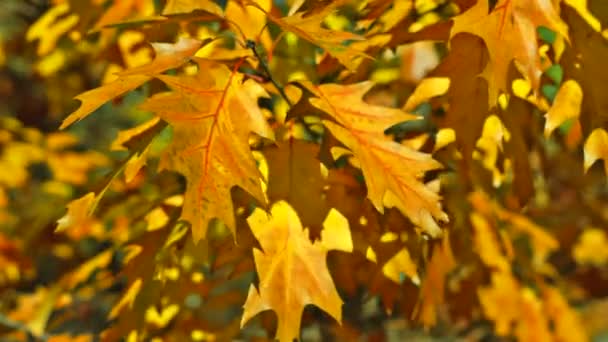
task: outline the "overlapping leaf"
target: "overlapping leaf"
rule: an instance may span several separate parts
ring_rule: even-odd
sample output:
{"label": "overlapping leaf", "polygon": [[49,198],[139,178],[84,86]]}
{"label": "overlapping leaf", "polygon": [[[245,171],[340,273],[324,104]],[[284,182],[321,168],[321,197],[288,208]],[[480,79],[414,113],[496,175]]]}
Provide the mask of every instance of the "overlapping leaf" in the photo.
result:
{"label": "overlapping leaf", "polygon": [[217,217],[235,232],[235,221],[230,191],[234,186],[238,186],[250,193],[261,203],[266,202],[261,187],[261,176],[250,152],[249,137],[251,132],[273,140],[273,133],[257,103],[258,97],[266,95],[264,89],[252,80],[245,81],[243,74],[230,70],[224,65],[199,60],[199,72],[193,76],[174,76],[162,75],[156,76],[174,90],[174,91],[155,95],[142,104],[142,108],[156,113],[173,127],[173,141],[165,152],[161,161],[161,167],[179,172],[186,177],[187,187],[181,217],[191,223],[194,240],[205,238],[208,222]]}
{"label": "overlapping leaf", "polygon": [[156,58],[150,63],[142,66],[127,70],[119,74],[119,79],[95,89],[84,92],[76,97],[81,103],[80,107],[72,113],[62,122],[61,129],[65,128],[78,121],[84,118],[108,101],[140,86],[152,78],[153,75],[158,74],[170,69],[176,68],[187,62],[190,57],[204,44],[201,41],[189,38],[182,38],[176,44],[160,43],[151,44],[156,52]]}
{"label": "overlapping leaf", "polygon": [[553,0],[499,0],[490,12],[489,0],[479,0],[473,7],[453,19],[454,23],[450,38],[461,32],[467,32],[481,37],[487,46],[491,62],[486,67],[482,74],[489,84],[489,104],[494,107],[500,91],[508,91],[507,77],[510,64],[513,60],[517,62],[523,73],[532,83],[534,90],[539,88],[541,71],[537,40],[531,37],[536,37],[536,28],[541,25],[551,29],[564,37],[568,35],[567,26],[560,18]]}
{"label": "overlapping leaf", "polygon": [[355,57],[366,55],[361,51],[356,50],[344,44],[350,40],[363,40],[361,36],[349,32],[330,30],[322,27],[323,20],[336,9],[336,7],[345,1],[336,1],[312,13],[302,11],[286,17],[280,18],[266,11],[259,5],[254,2],[250,3],[266,13],[268,19],[276,24],[286,31],[291,32],[304,39],[322,48],[337,59],[342,64],[350,69],[354,69],[355,65],[353,63]]}
{"label": "overlapping leaf", "polygon": [[417,119],[414,115],[408,114],[398,109],[372,105],[363,101],[362,97],[373,85],[370,81],[357,84],[344,86],[335,84],[317,86],[307,85],[317,97],[310,100],[313,105],[330,115],[336,122],[324,120],[324,124],[335,136],[350,149],[361,165],[368,192],[367,196],[378,210],[382,212],[388,199],[415,224],[423,228],[425,232],[432,236],[438,236],[441,231],[438,222],[448,220],[447,214],[441,209],[440,198],[436,191],[422,182],[422,178],[427,171],[441,168],[441,164],[434,160],[431,155],[422,153],[391,140],[383,132],[388,128],[400,122]]}

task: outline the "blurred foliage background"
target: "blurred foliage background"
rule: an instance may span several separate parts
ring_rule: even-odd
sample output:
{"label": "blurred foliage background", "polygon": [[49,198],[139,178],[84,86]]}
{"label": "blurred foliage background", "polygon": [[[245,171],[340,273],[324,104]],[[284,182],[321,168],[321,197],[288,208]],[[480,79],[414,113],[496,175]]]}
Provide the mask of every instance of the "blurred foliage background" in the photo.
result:
{"label": "blurred foliage background", "polygon": [[[199,54],[226,60],[248,53],[238,46],[238,35],[210,19],[199,22],[175,20],[157,25],[137,20],[159,14],[168,2],[160,0],[88,1],[2,0],[0,7],[0,340],[96,341],[105,330],[105,340],[263,340],[273,336],[274,316],[268,312],[241,331],[239,323],[247,288],[255,278],[251,250],[258,243],[247,229],[241,229],[238,246],[220,226],[203,245],[194,245],[184,227],[177,224],[184,186],[183,178],[170,172],[157,172],[158,156],[173,136],[170,128],[163,129],[152,143],[147,166],[128,183],[118,172],[130,155],[120,144],[119,132],[149,121],[152,114],[138,110],[136,105],[163,88],[153,81],[98,109],[95,114],[64,131],[57,130],[63,118],[79,106],[74,96],[112,80],[116,71],[146,63],[153,57],[149,41],[174,41],[177,34],[202,38],[221,36],[222,40]],[[500,310],[508,311],[513,300],[528,301],[533,309],[543,300],[554,310],[539,319],[533,310],[521,314],[529,321],[577,315],[570,328],[585,330],[582,340],[608,341],[608,188],[601,164],[583,173],[582,134],[589,126],[590,118],[564,123],[551,138],[543,138],[543,110],[549,108],[564,80],[576,74],[568,68],[576,52],[567,49],[561,63],[555,58],[555,32],[540,30],[539,37],[551,66],[543,73],[541,99],[525,118],[511,124],[505,112],[479,119],[485,123],[481,138],[473,143],[476,153],[467,170],[453,156],[459,152],[446,128],[450,127],[448,95],[433,97],[410,109],[425,119],[394,127],[390,133],[434,155],[447,169],[440,174],[445,209],[451,215],[449,248],[437,247],[447,242],[402,237],[415,229],[391,210],[381,217],[370,206],[345,201],[343,210],[369,219],[380,227],[373,245],[380,261],[373,263],[369,254],[329,255],[337,285],[345,298],[343,326],[338,326],[318,308],[307,308],[303,320],[302,340],[511,340],[499,333]],[[445,76],[437,66],[450,57],[445,40],[431,43],[408,33],[438,27],[476,1],[416,1],[390,32],[392,37],[367,36],[366,52],[377,58],[363,61],[356,73],[345,75],[336,62],[319,63],[319,49],[289,33],[275,48],[271,44],[281,30],[272,24],[258,40],[261,51],[274,53],[269,68],[280,83],[301,79],[349,83],[370,79],[378,84],[365,100],[389,106],[403,106],[422,80],[429,75]],[[497,266],[485,261],[482,250],[487,226],[500,231],[501,260],[507,260],[512,274],[527,290],[491,287]],[[64,215],[68,202],[109,186],[94,218],[76,228],[56,234],[57,221]],[[355,4],[325,19],[326,27],[361,32],[366,18],[357,12]],[[395,257],[405,244],[419,267],[426,267],[427,286],[421,286]],[[608,1],[590,0],[587,6],[604,28],[608,22]],[[503,125],[519,129],[510,133],[520,145],[496,143],[496,131]],[[287,106],[276,94],[263,106],[276,116],[285,116]],[[595,35],[593,53],[606,58],[606,30]],[[399,1],[383,8],[382,1],[366,1],[372,9],[398,11]],[[344,189],[336,202],[363,194],[360,188]],[[480,308],[484,292],[496,311],[493,317]],[[274,1],[275,10],[285,14],[292,2]],[[226,11],[238,1],[216,1]],[[575,336],[576,332],[563,332],[563,342]],[[530,186],[515,181],[522,172]],[[236,194],[236,201],[246,207],[247,200]],[[571,25],[582,25],[579,17],[567,21]],[[529,201],[523,210],[520,200],[525,197]],[[314,133],[304,140],[318,141]],[[526,162],[513,161],[516,154]],[[246,227],[242,214],[237,220]]]}

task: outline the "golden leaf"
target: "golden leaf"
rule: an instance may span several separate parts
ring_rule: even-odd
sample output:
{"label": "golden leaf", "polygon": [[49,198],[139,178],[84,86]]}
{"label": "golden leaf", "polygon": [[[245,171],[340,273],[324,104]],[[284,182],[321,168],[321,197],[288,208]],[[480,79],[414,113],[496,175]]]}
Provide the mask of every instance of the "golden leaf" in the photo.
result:
{"label": "golden leaf", "polygon": [[442,168],[441,164],[433,159],[431,155],[419,152],[396,142],[385,136],[384,131],[395,124],[418,118],[397,109],[367,104],[362,100],[363,96],[373,85],[370,81],[357,84],[344,86],[335,84],[327,84],[319,86],[307,85],[317,97],[310,100],[311,104],[329,114],[337,123],[327,120],[322,121],[336,138],[346,145],[357,159],[364,175],[368,191],[368,196],[378,211],[383,212],[387,197],[405,215],[415,224],[433,237],[440,236],[441,230],[436,221],[448,221],[448,216],[441,208],[440,197],[435,190],[421,182],[426,171]]}
{"label": "golden leaf", "polygon": [[482,73],[483,77],[488,81],[489,91],[489,106],[495,106],[500,91],[508,91],[508,84],[507,80],[509,65],[514,60],[518,63],[523,73],[532,83],[533,89],[538,89],[541,75],[540,63],[537,40],[530,37],[536,37],[536,28],[541,25],[551,29],[564,37],[568,36],[567,26],[560,18],[552,0],[499,0],[490,13],[489,0],[479,0],[475,5],[462,14],[453,19],[454,23],[450,34],[451,38],[460,32],[467,32],[482,37],[488,49],[490,61]]}
{"label": "golden leaf", "polygon": [[343,43],[349,40],[363,40],[364,38],[358,35],[344,31],[339,31],[327,29],[322,27],[323,20],[333,12],[343,1],[332,1],[325,7],[312,13],[298,12],[286,17],[280,18],[265,10],[258,4],[250,0],[249,3],[267,14],[268,19],[286,31],[291,32],[304,39],[322,48],[331,55],[335,57],[339,62],[352,71],[357,65],[353,64],[355,57],[366,56],[363,51],[356,50],[350,47],[343,45]]}
{"label": "golden leaf", "polygon": [[57,221],[58,225],[54,232],[61,232],[67,229],[88,223],[97,203],[97,199],[94,192],[89,192],[84,196],[71,202],[67,205],[68,211],[64,216]]}
{"label": "golden leaf", "polygon": [[556,96],[550,109],[545,115],[546,121],[544,131],[545,137],[549,137],[554,130],[568,120],[573,119],[578,119],[580,114],[583,97],[583,91],[579,84],[574,80],[568,80],[562,84]]}
{"label": "golden leaf", "polygon": [[[326,264],[326,257],[329,247],[325,246],[329,239],[310,243],[307,229],[303,229],[297,214],[287,202],[281,201],[272,206],[270,215],[257,208],[247,220],[263,251],[255,249],[254,256],[259,278],[259,290],[251,284],[245,305],[241,325],[242,326],[259,312],[271,309],[276,312],[279,320],[276,336],[280,341],[291,341],[299,336],[302,312],[305,306],[310,303],[318,306],[340,322],[342,301],[338,294]],[[345,238],[350,239],[350,232]]]}
{"label": "golden leaf", "polygon": [[120,73],[118,79],[112,82],[97,88],[84,92],[74,98],[81,101],[80,107],[74,112],[69,115],[61,124],[60,129],[63,129],[87,116],[106,102],[112,99],[138,87],[147,81],[151,79],[153,75],[178,67],[183,64],[202,46],[203,42],[194,39],[182,38],[175,44],[161,43],[156,43],[152,44],[156,52],[156,56],[153,61],[145,65],[126,70]]}
{"label": "golden leaf", "polygon": [[42,56],[49,54],[55,47],[58,40],[78,23],[79,19],[78,15],[74,14],[68,14],[70,10],[68,2],[65,3],[57,4],[41,16],[34,24],[29,27],[26,38],[29,41],[39,40],[39,44],[37,50],[37,55]]}
{"label": "golden leaf", "polygon": [[605,130],[601,128],[597,128],[589,135],[585,143],[584,148],[584,167],[585,173],[597,160],[602,159],[604,162],[604,168],[607,175],[608,175],[608,134]]}
{"label": "golden leaf", "polygon": [[182,214],[182,218],[190,222],[192,226],[193,238],[197,241],[206,236],[208,224],[213,218],[218,218],[235,233],[235,220],[230,192],[233,186],[238,186],[251,194],[261,203],[266,202],[261,186],[262,177],[251,154],[249,146],[249,136],[252,132],[269,139],[274,139],[274,135],[257,103],[257,98],[266,94],[263,88],[252,80],[244,81],[244,75],[230,70],[223,65],[199,60],[199,73],[193,76],[172,76],[162,75],[156,76],[175,91],[158,94],[148,99],[141,105],[142,109],[154,112],[173,127],[174,133],[172,142],[162,156],[161,168],[177,171],[187,178],[187,186]]}
{"label": "golden leaf", "polygon": [[572,255],[578,264],[582,265],[587,264],[598,267],[608,264],[608,238],[606,234],[603,230],[595,228],[585,229],[578,241],[572,250]]}

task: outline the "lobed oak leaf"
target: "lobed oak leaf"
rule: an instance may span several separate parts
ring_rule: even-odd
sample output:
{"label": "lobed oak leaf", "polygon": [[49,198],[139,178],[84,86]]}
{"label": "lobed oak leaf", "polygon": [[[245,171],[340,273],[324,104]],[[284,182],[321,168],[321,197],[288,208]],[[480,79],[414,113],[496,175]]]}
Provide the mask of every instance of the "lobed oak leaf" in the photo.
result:
{"label": "lobed oak leaf", "polygon": [[[155,117],[148,121],[135,127],[125,130],[119,132],[117,138],[112,142],[111,147],[112,150],[122,150],[131,149],[133,150],[133,154],[125,165],[125,179],[127,183],[130,183],[135,177],[139,171],[146,163],[149,150],[149,145],[146,141],[147,135],[153,134],[157,134],[161,129],[165,127],[166,123],[160,121],[160,117]],[[141,145],[145,143],[145,147]]]}
{"label": "lobed oak leaf", "polygon": [[167,70],[179,67],[187,61],[204,43],[199,40],[188,38],[181,38],[176,44],[160,43],[152,43],[157,56],[148,64],[121,72],[118,79],[110,83],[94,89],[85,92],[75,97],[75,99],[80,100],[81,104],[78,109],[65,118],[60,127],[62,130],[75,122],[84,118],[108,101],[138,87],[152,78],[153,75],[161,73]]}
{"label": "lobed oak leaf", "polygon": [[345,1],[335,1],[324,7],[309,14],[303,11],[295,13],[286,17],[280,18],[265,10],[258,4],[250,0],[250,5],[255,6],[266,14],[269,20],[273,22],[284,30],[292,33],[322,48],[331,55],[335,57],[338,61],[351,71],[356,69],[355,57],[367,56],[364,52],[345,45],[345,42],[351,40],[363,40],[364,38],[358,35],[344,31],[339,31],[327,29],[322,27],[323,20],[335,10],[335,8]]}
{"label": "lobed oak leaf", "polygon": [[367,104],[362,99],[363,95],[373,86],[373,82],[364,82],[345,86],[334,84],[316,86],[305,84],[317,97],[310,99],[311,104],[325,112],[337,122],[323,120],[323,124],[330,130],[333,135],[350,149],[358,161],[364,176],[369,198],[379,212],[383,212],[387,199],[414,223],[422,228],[425,232],[434,237],[440,236],[441,230],[436,221],[448,221],[448,215],[441,209],[440,198],[436,191],[423,183],[422,178],[427,171],[438,169],[442,167],[432,156],[415,150],[391,140],[383,132],[388,128],[400,122],[416,119],[417,117],[397,109]]}
{"label": "lobed oak leaf", "polygon": [[[264,47],[266,51],[272,51],[272,46],[273,42],[269,31],[266,26],[267,24],[265,13],[255,8],[248,6],[236,0],[227,1],[226,8],[226,17],[230,18],[229,25],[233,25],[237,28],[235,32],[238,32],[249,38],[259,42]],[[261,7],[267,12],[271,10],[272,6],[272,0],[255,0],[256,4]]]}
{"label": "lobed oak leaf", "polygon": [[191,223],[194,241],[205,238],[208,224],[214,218],[221,219],[234,234],[235,230],[235,221],[230,193],[232,187],[237,186],[245,190],[261,203],[266,202],[261,186],[262,178],[249,148],[249,137],[251,132],[268,139],[274,139],[274,135],[257,103],[257,98],[266,94],[263,88],[252,80],[244,81],[244,75],[230,70],[223,65],[199,60],[199,73],[193,76],[174,76],[162,75],[156,76],[175,91],[155,95],[142,104],[141,108],[154,112],[173,127],[174,137],[171,144],[162,156],[160,168],[179,172],[187,178],[187,185],[181,217]]}
{"label": "lobed oak leaf", "polygon": [[[447,94],[449,105],[443,127],[454,128],[456,143],[463,156],[463,166],[470,170],[477,140],[482,134],[484,122],[489,113],[487,102],[488,94],[487,83],[477,75],[483,70],[487,62],[487,54],[481,39],[470,34],[458,34],[450,40],[450,52],[434,72],[434,76],[442,76],[449,77],[449,88]],[[409,99],[415,98],[416,91]],[[467,63],[461,62],[467,59]]]}
{"label": "lobed oak leaf", "polygon": [[325,184],[321,171],[321,165],[318,159],[319,149],[318,145],[300,140],[291,139],[287,142],[279,142],[276,147],[269,147],[263,152],[269,166],[267,195],[271,202],[286,200],[298,213],[303,224],[310,229],[313,236],[318,236],[321,229],[321,225],[328,212],[329,208],[323,195],[323,188]]}
{"label": "lobed oak leaf", "polygon": [[482,73],[483,77],[488,81],[489,93],[489,103],[491,107],[495,105],[500,92],[508,92],[508,72],[511,61],[515,60],[523,73],[532,83],[533,89],[539,89],[541,71],[537,40],[530,37],[536,37],[536,27],[544,26],[558,33],[564,37],[568,38],[568,29],[565,23],[561,20],[553,0],[499,0],[490,12],[489,0],[480,0],[472,7],[453,19],[453,25],[450,35],[450,39],[460,32],[467,32],[481,37],[484,41],[489,53],[490,61]]}
{"label": "lobed oak leaf", "polygon": [[71,202],[67,205],[68,211],[64,216],[57,221],[58,225],[56,228],[55,232],[61,232],[67,229],[88,223],[97,204],[98,199],[94,192],[89,192],[84,196]]}
{"label": "lobed oak leaf", "polygon": [[604,127],[608,121],[608,99],[605,95],[608,88],[608,70],[605,66],[606,56],[608,56],[608,44],[605,36],[595,30],[586,23],[579,13],[569,6],[562,6],[562,16],[569,26],[571,34],[571,46],[567,47],[560,62],[564,69],[564,74],[578,82],[582,88],[584,94],[580,120],[585,135],[597,127]]}
{"label": "lobed oak leaf", "polygon": [[[327,253],[335,244],[328,241],[337,241],[324,233],[323,240],[310,243],[307,229],[303,229],[299,217],[287,202],[281,201],[272,206],[270,215],[257,208],[247,220],[263,251],[255,249],[254,256],[259,279],[259,290],[252,285],[250,286],[241,323],[241,327],[259,312],[271,309],[276,312],[279,320],[276,336],[280,341],[292,341],[299,336],[301,318],[305,305],[312,304],[318,306],[340,322],[342,301],[336,289],[326,264]],[[346,231],[346,239],[350,240],[350,232]],[[334,232],[345,232],[341,228]]]}

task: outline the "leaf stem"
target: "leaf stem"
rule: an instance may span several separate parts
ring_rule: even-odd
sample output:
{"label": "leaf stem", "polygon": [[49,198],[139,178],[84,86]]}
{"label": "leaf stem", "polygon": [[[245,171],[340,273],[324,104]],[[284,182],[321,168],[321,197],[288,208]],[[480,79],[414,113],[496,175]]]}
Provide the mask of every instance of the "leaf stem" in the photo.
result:
{"label": "leaf stem", "polygon": [[293,107],[292,103],[286,94],[283,86],[282,86],[275,80],[270,71],[267,64],[257,51],[256,44],[253,40],[246,40],[246,46],[251,49],[257,59],[261,65],[268,78],[277,89],[282,97],[283,97],[289,106],[289,107]]}

